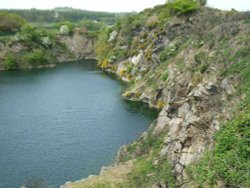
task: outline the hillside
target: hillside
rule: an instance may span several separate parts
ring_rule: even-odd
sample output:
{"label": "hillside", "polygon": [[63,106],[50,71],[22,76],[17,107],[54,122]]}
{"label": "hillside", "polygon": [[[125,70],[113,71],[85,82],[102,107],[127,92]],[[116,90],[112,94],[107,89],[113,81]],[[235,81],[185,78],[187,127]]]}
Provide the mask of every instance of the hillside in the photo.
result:
{"label": "hillside", "polygon": [[[100,68],[107,72],[114,74],[129,85],[123,95],[124,100],[140,101],[161,110],[158,118],[150,127],[148,131],[144,133],[134,142],[121,148],[112,167],[104,169],[99,177],[90,177],[85,180],[65,185],[64,187],[159,187],[249,187],[249,136],[250,114],[249,110],[250,66],[250,12],[227,11],[227,12],[200,6],[192,1],[179,1],[166,5],[158,6],[153,9],[148,9],[138,14],[127,17],[117,22],[115,26],[104,29],[99,35],[96,45],[96,50]],[[123,168],[128,170],[123,174],[117,173]]]}

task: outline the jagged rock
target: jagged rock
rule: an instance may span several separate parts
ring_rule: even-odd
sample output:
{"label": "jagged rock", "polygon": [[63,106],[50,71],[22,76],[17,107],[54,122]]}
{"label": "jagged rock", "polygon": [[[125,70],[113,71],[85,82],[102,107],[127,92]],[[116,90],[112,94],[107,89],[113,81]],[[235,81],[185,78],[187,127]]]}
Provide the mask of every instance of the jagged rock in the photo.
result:
{"label": "jagged rock", "polygon": [[144,60],[144,55],[142,50],[141,50],[138,55],[131,58],[131,62],[135,65],[142,64]]}
{"label": "jagged rock", "polygon": [[59,38],[60,41],[65,44],[66,48],[72,53],[74,57],[69,58],[68,56],[63,56],[67,54],[60,54],[62,55],[57,57],[57,58],[59,62],[67,61],[71,60],[84,59],[95,59],[96,57],[94,50],[94,40],[88,37],[87,35],[78,33],[77,32],[72,35],[73,36],[64,35]]}
{"label": "jagged rock", "polygon": [[206,88],[208,92],[209,90],[210,94],[217,94],[219,91],[218,87],[214,84],[211,82],[209,82]]}
{"label": "jagged rock", "polygon": [[182,128],[182,124],[183,120],[182,118],[174,118],[170,120],[169,123],[169,132],[170,136],[173,140],[177,138],[178,136],[178,134]]}
{"label": "jagged rock", "polygon": [[159,115],[159,118],[158,116],[156,127],[154,129],[153,133],[155,134],[159,134],[168,124],[170,120],[171,119],[167,117],[167,114],[165,110],[163,109]]}
{"label": "jagged rock", "polygon": [[178,107],[178,117],[183,118],[185,118],[186,114],[190,111],[191,107],[188,103],[184,103],[179,109]]}
{"label": "jagged rock", "polygon": [[201,84],[200,84],[193,90],[192,94],[190,94],[188,95],[193,95],[196,100],[201,100],[208,97],[210,95],[206,88],[207,87],[205,87]]}
{"label": "jagged rock", "polygon": [[160,61],[157,54],[153,53],[152,56],[153,63],[154,61],[156,64],[160,64]]}
{"label": "jagged rock", "polygon": [[221,83],[221,87],[227,94],[227,95],[231,96],[235,91],[234,87],[233,86],[230,81],[226,78],[224,79],[223,79]]}

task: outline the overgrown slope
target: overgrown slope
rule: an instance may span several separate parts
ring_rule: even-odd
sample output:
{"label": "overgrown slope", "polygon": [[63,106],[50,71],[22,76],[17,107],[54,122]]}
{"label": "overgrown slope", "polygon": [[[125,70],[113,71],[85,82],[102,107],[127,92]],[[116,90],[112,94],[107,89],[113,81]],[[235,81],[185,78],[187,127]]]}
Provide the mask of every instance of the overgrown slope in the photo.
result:
{"label": "overgrown slope", "polygon": [[54,31],[42,28],[37,28],[31,25],[27,24],[21,27],[14,35],[6,35],[0,36],[0,70],[20,69],[31,68],[51,67],[56,65],[56,63],[61,62],[83,59],[94,59],[96,56],[94,50],[94,44],[95,38],[87,33],[75,28],[70,29],[70,27],[64,24],[56,30]]}
{"label": "overgrown slope", "polygon": [[[197,6],[193,4],[181,7],[172,3],[150,9],[121,20],[113,28],[106,28],[99,36],[96,48],[100,67],[104,70],[116,74],[118,78],[128,83],[128,87],[122,96],[127,100],[141,101],[161,110],[158,118],[148,131],[143,134],[135,142],[120,149],[115,164],[127,163],[133,161],[132,170],[125,175],[122,183],[111,181],[107,178],[104,184],[108,187],[240,187],[247,187],[249,183],[249,143],[250,133],[249,128],[250,76],[250,12],[237,12],[233,10],[228,12]],[[93,180],[90,178],[73,187],[83,187]],[[98,187],[100,182],[96,182],[91,187]],[[178,0],[178,4],[184,1]]]}

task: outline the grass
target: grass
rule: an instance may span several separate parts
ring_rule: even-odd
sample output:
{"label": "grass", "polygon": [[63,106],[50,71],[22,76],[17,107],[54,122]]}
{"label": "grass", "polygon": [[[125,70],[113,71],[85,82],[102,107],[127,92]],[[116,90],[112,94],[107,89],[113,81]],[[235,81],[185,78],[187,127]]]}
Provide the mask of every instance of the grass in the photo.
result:
{"label": "grass", "polygon": [[198,186],[202,187],[207,185],[209,187],[214,187],[218,181],[222,181],[226,187],[248,187],[250,184],[250,163],[249,165],[250,157],[250,147],[249,143],[250,135],[250,110],[241,114],[237,116],[234,120],[229,122],[222,126],[221,130],[216,134],[215,139],[216,144],[213,152],[207,152],[202,159],[188,168],[188,173],[191,178]]}

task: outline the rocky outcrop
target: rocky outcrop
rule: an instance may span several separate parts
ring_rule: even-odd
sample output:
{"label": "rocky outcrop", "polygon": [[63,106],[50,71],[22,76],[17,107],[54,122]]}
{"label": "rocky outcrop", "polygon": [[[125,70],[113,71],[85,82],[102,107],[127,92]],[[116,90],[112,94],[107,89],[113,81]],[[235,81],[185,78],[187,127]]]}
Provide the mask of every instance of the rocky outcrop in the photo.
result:
{"label": "rocky outcrop", "polygon": [[[185,187],[186,174],[185,170],[187,166],[200,159],[206,150],[212,150],[214,143],[214,135],[219,129],[221,123],[230,119],[232,110],[235,105],[239,103],[240,99],[235,96],[236,88],[240,81],[238,74],[230,74],[230,66],[239,61],[235,57],[239,52],[244,50],[249,42],[240,42],[242,37],[247,33],[250,33],[250,28],[243,22],[249,17],[249,13],[230,13],[212,9],[203,8],[196,14],[188,16],[172,18],[163,25],[152,27],[143,26],[139,28],[132,30],[132,46],[126,46],[126,50],[136,50],[136,53],[132,51],[130,56],[102,67],[105,70],[113,70],[117,68],[114,72],[119,78],[128,83],[132,83],[124,93],[123,98],[127,100],[140,101],[149,104],[150,107],[162,109],[152,132],[148,133],[159,137],[166,130],[168,130],[164,137],[164,141],[163,145],[155,159],[156,162],[167,157],[172,166],[172,171],[176,178],[179,186]],[[128,145],[121,148],[118,154],[116,162],[123,161],[130,156],[133,160],[142,154],[139,147],[131,153]],[[119,49],[119,43],[119,39],[108,41],[115,50]],[[142,135],[133,145],[141,142],[148,137]],[[121,41],[124,36],[121,31],[116,31]],[[142,44],[135,49],[134,46],[138,42]]]}
{"label": "rocky outcrop", "polygon": [[96,57],[94,49],[94,45],[95,39],[93,38],[88,37],[87,34],[83,34],[78,32],[76,32],[72,35],[60,35],[59,37],[59,41],[63,43],[71,54],[73,54],[73,58],[63,57],[63,54],[59,54],[59,57],[56,59],[60,62],[62,62],[70,60],[89,59],[96,59]]}
{"label": "rocky outcrop", "polygon": [[[49,37],[42,37],[37,41],[30,41],[30,39],[21,38],[17,35],[6,42],[0,42],[0,70],[4,70],[9,69],[6,65],[6,58],[10,53],[14,60],[14,66],[10,68],[13,69],[39,68],[48,67],[54,67],[58,63],[62,62],[73,61],[83,59],[96,59],[96,55],[94,50],[94,46],[95,40],[93,37],[89,37],[86,33],[81,33],[77,31],[69,35],[63,35],[59,34],[53,41],[53,43]],[[46,59],[46,63],[36,64],[31,64],[26,61],[26,56],[33,53],[35,49],[41,50],[44,54],[44,58]]]}

